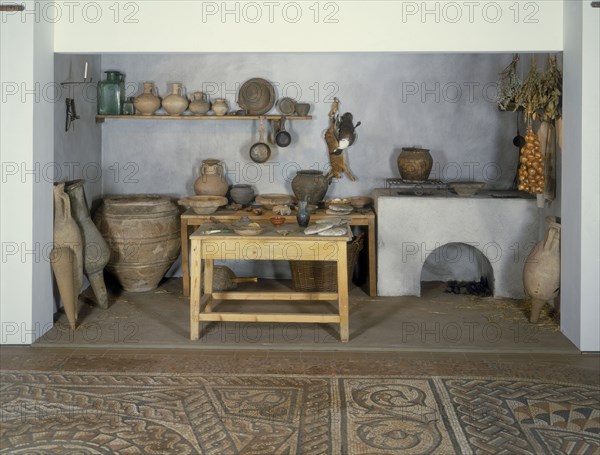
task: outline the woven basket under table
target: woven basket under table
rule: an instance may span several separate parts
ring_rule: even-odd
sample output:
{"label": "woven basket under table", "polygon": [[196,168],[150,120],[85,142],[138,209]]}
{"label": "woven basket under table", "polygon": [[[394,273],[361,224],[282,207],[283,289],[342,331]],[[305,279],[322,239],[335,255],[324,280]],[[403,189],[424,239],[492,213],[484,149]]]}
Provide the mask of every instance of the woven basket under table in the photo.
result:
{"label": "woven basket under table", "polygon": [[[337,265],[335,261],[289,261],[292,275],[292,285],[294,290],[298,292],[337,292]],[[359,252],[362,250],[364,242],[364,235],[361,234],[347,243],[348,279],[351,282]]]}

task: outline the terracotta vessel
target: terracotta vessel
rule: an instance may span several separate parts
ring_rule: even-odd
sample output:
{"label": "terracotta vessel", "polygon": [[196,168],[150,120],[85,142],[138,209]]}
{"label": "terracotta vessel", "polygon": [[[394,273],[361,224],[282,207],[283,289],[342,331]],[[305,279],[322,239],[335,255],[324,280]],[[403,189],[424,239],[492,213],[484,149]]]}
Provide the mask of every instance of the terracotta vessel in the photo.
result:
{"label": "terracotta vessel", "polygon": [[554,299],[558,295],[560,288],[560,233],[561,227],[559,219],[554,217],[547,217],[548,227],[545,238],[533,248],[526,260],[523,273],[523,279],[525,291],[532,299],[532,306],[530,318],[530,322],[537,322],[542,308],[547,301]]}
{"label": "terracotta vessel", "polygon": [[111,258],[106,268],[116,276],[121,285],[128,292],[143,292],[155,289],[162,278],[178,257],[181,245],[179,211],[167,196],[147,194],[139,195],[124,195],[105,198],[101,207],[96,214],[94,221],[100,232],[107,241],[111,251]]}
{"label": "terracotta vessel", "polygon": [[328,189],[329,183],[327,179],[320,170],[299,170],[292,181],[292,189],[298,201],[306,200],[310,206],[310,204],[318,204],[322,201],[326,194]]}
{"label": "terracotta vessel", "polygon": [[232,187],[230,191],[231,198],[234,202],[245,206],[250,204],[253,200],[255,196],[255,192],[251,186],[247,184],[237,184]]}
{"label": "terracotta vessel", "polygon": [[156,88],[153,82],[145,82],[143,85],[143,93],[134,99],[134,105],[135,109],[141,113],[141,115],[152,115],[159,109],[161,105],[161,101],[158,96]]}
{"label": "terracotta vessel", "polygon": [[72,330],[76,327],[78,298],[83,282],[83,246],[82,237],[78,226],[71,214],[71,206],[69,197],[64,191],[64,182],[54,186],[54,228],[53,239],[54,247],[51,257],[52,268],[56,278],[60,295]]}
{"label": "terracotta vessel", "polygon": [[222,116],[226,114],[227,113],[229,109],[228,107],[227,100],[222,98],[217,98],[212,104],[212,109],[214,113],[218,116]]}
{"label": "terracotta vessel", "polygon": [[180,115],[187,109],[189,104],[189,100],[184,96],[184,90],[182,84],[178,83],[171,83],[171,94],[164,98],[162,102],[162,106],[168,114],[173,115]]}
{"label": "terracotta vessel", "polygon": [[192,100],[189,106],[189,110],[193,113],[199,115],[204,115],[210,110],[211,106],[206,94],[202,92],[194,92],[192,96]]}
{"label": "terracotta vessel", "polygon": [[398,166],[401,178],[407,182],[425,182],[428,178],[432,169],[433,161],[432,157],[428,149],[414,148],[403,148],[398,158]]}
{"label": "terracotta vessel", "polygon": [[103,271],[109,260],[110,252],[108,245],[94,224],[90,216],[84,190],[84,180],[78,180],[66,183],[65,189],[70,199],[72,216],[79,227],[82,236],[83,246],[83,260],[84,270],[92,287],[94,293],[99,307],[106,309],[108,308],[108,300],[106,288],[103,275]]}
{"label": "terracotta vessel", "polygon": [[199,195],[226,196],[229,186],[225,178],[223,166],[219,160],[215,159],[207,159],[202,162],[200,169],[200,175],[195,182],[194,187],[195,193]]}

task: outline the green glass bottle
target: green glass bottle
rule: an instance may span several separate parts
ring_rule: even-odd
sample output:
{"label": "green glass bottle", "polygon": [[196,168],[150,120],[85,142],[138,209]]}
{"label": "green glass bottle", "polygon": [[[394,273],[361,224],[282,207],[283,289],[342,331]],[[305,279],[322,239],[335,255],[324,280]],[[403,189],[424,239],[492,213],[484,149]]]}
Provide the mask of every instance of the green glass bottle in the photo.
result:
{"label": "green glass bottle", "polygon": [[118,71],[111,71],[113,70],[104,72],[107,74],[107,79],[98,83],[97,88],[98,97],[97,104],[97,111],[99,115],[121,115],[125,98],[125,88],[124,75]]}

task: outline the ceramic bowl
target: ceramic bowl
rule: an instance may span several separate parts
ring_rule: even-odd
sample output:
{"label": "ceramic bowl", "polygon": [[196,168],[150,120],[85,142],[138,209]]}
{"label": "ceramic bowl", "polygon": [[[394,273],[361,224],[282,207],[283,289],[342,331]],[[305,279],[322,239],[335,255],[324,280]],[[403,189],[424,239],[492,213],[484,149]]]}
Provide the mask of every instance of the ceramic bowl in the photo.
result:
{"label": "ceramic bowl", "polygon": [[295,111],[298,116],[307,116],[310,110],[310,104],[306,103],[296,103],[295,107]]}
{"label": "ceramic bowl", "polygon": [[266,208],[270,210],[277,205],[286,205],[292,203],[292,196],[285,194],[264,194],[256,197],[255,199],[256,203],[262,204]]}
{"label": "ceramic bowl", "polygon": [[219,196],[199,195],[191,196],[178,200],[178,204],[184,206],[189,207],[197,214],[202,215],[213,214],[221,206],[227,205],[228,201],[226,197]]}
{"label": "ceramic bowl", "polygon": [[475,195],[481,189],[485,186],[485,182],[452,182],[448,184],[452,190],[458,195],[467,197]]}
{"label": "ceramic bowl", "polygon": [[275,216],[277,217],[272,217],[271,216],[270,221],[276,228],[280,226],[286,222],[286,218],[282,216]]}
{"label": "ceramic bowl", "polygon": [[234,232],[238,234],[238,235],[247,236],[254,236],[259,235],[264,231],[264,227],[255,228],[257,227],[240,227],[234,229]]}
{"label": "ceramic bowl", "polygon": [[365,208],[373,203],[373,199],[369,197],[363,196],[355,196],[357,197],[353,197],[349,198],[349,202],[352,207],[359,209]]}

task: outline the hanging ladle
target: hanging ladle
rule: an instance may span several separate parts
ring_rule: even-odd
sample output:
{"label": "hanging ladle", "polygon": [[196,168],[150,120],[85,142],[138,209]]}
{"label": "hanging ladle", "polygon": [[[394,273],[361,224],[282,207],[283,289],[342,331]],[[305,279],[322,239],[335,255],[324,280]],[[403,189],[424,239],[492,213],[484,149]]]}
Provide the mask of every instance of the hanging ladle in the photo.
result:
{"label": "hanging ladle", "polygon": [[519,149],[525,146],[526,142],[525,138],[520,134],[520,121],[519,123],[520,117],[520,110],[517,110],[517,135],[513,138],[513,142],[514,146],[518,147]]}

